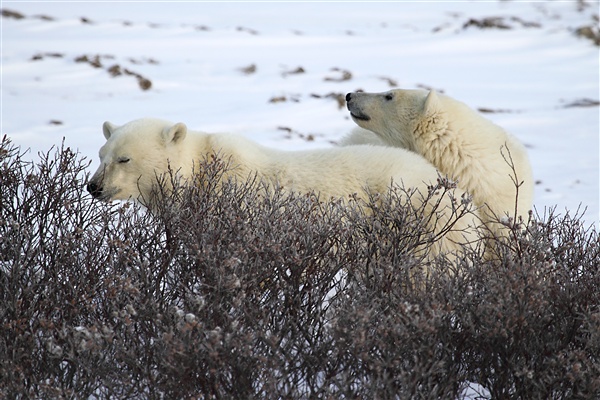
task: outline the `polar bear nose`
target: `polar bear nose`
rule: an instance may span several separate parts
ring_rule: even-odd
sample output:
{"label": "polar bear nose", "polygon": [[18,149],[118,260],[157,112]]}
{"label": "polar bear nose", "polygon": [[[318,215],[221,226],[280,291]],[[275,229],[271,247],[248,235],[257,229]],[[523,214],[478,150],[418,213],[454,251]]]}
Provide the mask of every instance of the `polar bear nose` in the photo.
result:
{"label": "polar bear nose", "polygon": [[95,182],[93,181],[92,181],[88,183],[87,187],[86,187],[88,192],[95,198],[97,198],[101,196],[102,192],[102,187]]}
{"label": "polar bear nose", "polygon": [[345,96],[346,102],[350,102],[352,97],[352,93],[347,93],[346,98]]}

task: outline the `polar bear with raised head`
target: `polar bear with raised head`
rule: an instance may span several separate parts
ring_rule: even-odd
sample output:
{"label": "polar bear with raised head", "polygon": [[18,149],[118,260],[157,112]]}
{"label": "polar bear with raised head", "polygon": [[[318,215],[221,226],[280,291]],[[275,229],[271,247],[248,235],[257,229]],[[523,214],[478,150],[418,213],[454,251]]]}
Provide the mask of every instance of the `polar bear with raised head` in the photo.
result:
{"label": "polar bear with raised head", "polygon": [[[211,134],[188,130],[184,123],[174,123],[145,117],[120,126],[105,121],[103,128],[104,135],[107,140],[99,152],[101,165],[88,182],[87,189],[94,197],[108,201],[133,199],[148,204],[158,177],[173,170],[184,181],[191,181],[201,161],[213,155],[229,162],[230,166],[223,179],[238,179],[243,182],[255,176],[269,187],[277,186],[291,192],[316,192],[320,199],[343,198],[353,195],[366,199],[368,193],[386,193],[392,183],[422,192],[409,197],[412,205],[420,207],[428,192],[428,185],[436,183],[439,176],[437,170],[421,156],[403,149],[368,145],[343,147],[304,151],[283,151],[267,148],[242,137],[229,134]],[[437,233],[448,223],[454,223],[453,229],[439,241],[439,246],[433,253],[452,252],[460,248],[460,244],[475,241],[477,237],[473,228],[480,223],[476,212],[470,213],[454,222],[453,212],[464,193],[458,188],[454,194],[454,200],[449,196],[435,195],[425,206],[426,212],[432,212],[431,205],[440,200],[442,205],[436,210],[436,225],[428,227]]]}
{"label": "polar bear with raised head", "polygon": [[370,134],[374,144],[384,143],[389,146],[407,149],[422,156],[444,174],[457,181],[460,188],[472,195],[475,205],[481,207],[482,216],[490,228],[497,230],[496,220],[505,222],[520,216],[527,223],[529,211],[532,207],[534,184],[531,167],[525,147],[514,137],[463,103],[434,91],[397,89],[381,93],[369,93],[359,92],[346,94],[347,106],[352,118],[362,129],[358,128],[342,141],[342,145],[361,144],[367,143]]}

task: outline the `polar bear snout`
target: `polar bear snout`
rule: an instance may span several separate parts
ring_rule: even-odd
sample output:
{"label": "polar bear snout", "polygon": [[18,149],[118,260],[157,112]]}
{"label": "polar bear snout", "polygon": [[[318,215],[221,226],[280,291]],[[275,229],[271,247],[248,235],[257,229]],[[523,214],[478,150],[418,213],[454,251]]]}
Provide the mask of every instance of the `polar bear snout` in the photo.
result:
{"label": "polar bear snout", "polygon": [[91,176],[86,186],[86,190],[91,194],[93,198],[102,200],[107,198],[107,192],[105,189],[105,171],[102,167],[101,171],[97,171],[93,176]]}
{"label": "polar bear snout", "polygon": [[100,198],[102,195],[103,189],[102,185],[97,182],[93,180],[92,180],[87,184],[86,188],[89,193],[95,198]]}
{"label": "polar bear snout", "polygon": [[357,93],[348,93],[346,96],[347,107],[353,119],[363,121],[369,121],[371,118],[364,111],[360,106],[356,100]]}

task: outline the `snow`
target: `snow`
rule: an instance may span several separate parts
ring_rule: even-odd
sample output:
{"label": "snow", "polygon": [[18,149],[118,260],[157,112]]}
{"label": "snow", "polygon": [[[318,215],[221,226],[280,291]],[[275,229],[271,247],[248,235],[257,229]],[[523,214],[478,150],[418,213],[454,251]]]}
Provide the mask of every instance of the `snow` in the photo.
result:
{"label": "snow", "polygon": [[[147,115],[183,122],[197,130],[238,132],[266,145],[287,149],[299,149],[331,146],[354,126],[346,110],[327,94],[342,94],[359,89],[373,92],[389,90],[389,78],[402,88],[432,87],[475,107],[502,111],[485,115],[517,136],[529,149],[536,180],[535,204],[538,211],[555,206],[560,213],[587,206],[586,222],[599,223],[599,107],[564,107],[577,100],[599,100],[598,47],[574,34],[576,27],[594,24],[592,17],[598,13],[597,1],[580,11],[576,2],[466,2],[328,3],[82,2],[32,2],[4,1],[1,8],[22,13],[25,19],[2,18],[2,131],[23,148],[31,148],[30,157],[64,141],[93,161],[90,171],[98,164],[96,153],[102,142],[101,125],[106,119],[119,124]],[[469,20],[495,16],[514,29],[462,28]],[[151,90],[142,91],[134,75],[113,77],[106,70],[115,63],[152,81]],[[100,56],[101,69],[74,60],[81,55]],[[256,72],[247,75],[240,70],[255,64]],[[345,70],[352,74],[351,79],[338,81]],[[299,67],[306,71],[301,74],[290,73]],[[283,96],[287,101],[269,102]],[[525,27],[523,21],[540,27]],[[47,53],[61,53],[59,58]]]}

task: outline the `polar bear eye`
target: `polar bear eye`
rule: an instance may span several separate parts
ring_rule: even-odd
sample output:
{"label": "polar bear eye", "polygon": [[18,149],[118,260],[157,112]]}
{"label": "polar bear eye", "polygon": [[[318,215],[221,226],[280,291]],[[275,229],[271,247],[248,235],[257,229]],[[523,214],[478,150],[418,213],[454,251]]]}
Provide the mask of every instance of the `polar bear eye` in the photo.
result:
{"label": "polar bear eye", "polygon": [[388,101],[394,100],[393,99],[393,94],[391,93],[389,93],[385,95],[385,99]]}
{"label": "polar bear eye", "polygon": [[122,157],[118,158],[118,163],[122,164],[127,163],[130,161],[130,158],[126,157]]}

